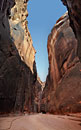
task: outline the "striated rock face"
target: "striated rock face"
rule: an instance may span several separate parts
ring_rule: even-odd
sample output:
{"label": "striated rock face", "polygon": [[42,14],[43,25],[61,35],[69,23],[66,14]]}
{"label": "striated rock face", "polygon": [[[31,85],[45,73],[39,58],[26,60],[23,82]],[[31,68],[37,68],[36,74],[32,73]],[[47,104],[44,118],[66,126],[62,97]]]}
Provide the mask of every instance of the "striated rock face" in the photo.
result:
{"label": "striated rock face", "polygon": [[[36,83],[37,81],[37,74],[35,62],[34,56],[35,58],[35,51],[32,44],[32,40],[30,34],[28,30],[26,18],[28,14],[26,10],[27,6],[27,1],[29,0],[15,0],[15,3],[14,0],[0,0],[0,113],[8,112],[15,111],[13,112],[20,111],[25,111],[30,112],[34,111],[35,101],[34,103],[35,95],[35,91],[39,91],[39,90]],[[10,9],[11,11],[11,16],[10,13]],[[41,90],[41,85],[40,88]],[[11,9],[12,7],[12,11]]]}
{"label": "striated rock face", "polygon": [[81,62],[81,0],[76,0],[78,1],[74,0],[62,0],[63,4],[67,6],[65,7],[67,7],[70,20],[70,24],[75,34],[78,41],[78,55]]}
{"label": "striated rock face", "polygon": [[27,1],[29,0],[15,0],[16,5],[12,8],[11,13],[11,17],[9,21],[10,23],[10,32],[16,47],[22,60],[23,61],[29,66],[32,72],[33,72],[33,66],[35,59],[35,54],[36,52],[32,44],[32,39],[27,25],[28,23],[26,19],[28,15],[27,8]]}
{"label": "striated rock face", "polygon": [[69,25],[69,20],[67,12],[66,14],[59,19],[54,27],[51,32],[51,33],[48,38],[48,44],[47,46],[48,50],[49,68],[49,73],[47,77],[46,83],[46,87],[44,88],[42,100],[41,107],[41,111],[45,112],[56,113],[75,112],[81,112],[81,102],[80,104],[81,98],[81,73],[80,68],[81,70],[81,65],[77,56],[77,41],[73,32],[70,26]]}

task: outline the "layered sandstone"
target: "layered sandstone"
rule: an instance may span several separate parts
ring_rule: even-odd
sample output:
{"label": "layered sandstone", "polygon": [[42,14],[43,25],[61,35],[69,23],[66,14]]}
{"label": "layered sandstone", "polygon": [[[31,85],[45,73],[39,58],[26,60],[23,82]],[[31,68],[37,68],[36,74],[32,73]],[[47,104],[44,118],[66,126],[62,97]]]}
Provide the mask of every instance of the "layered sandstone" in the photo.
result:
{"label": "layered sandstone", "polygon": [[69,18],[67,13],[59,19],[52,30],[51,33],[48,38],[48,42],[47,46],[48,50],[49,68],[49,73],[47,77],[46,84],[45,88],[44,88],[42,100],[41,107],[41,111],[45,112],[56,113],[75,112],[81,112],[81,69],[81,65],[77,56],[77,41],[73,32],[70,26],[69,25]]}
{"label": "layered sandstone", "polygon": [[28,25],[27,27],[28,22],[26,18],[27,18],[28,14],[27,9],[27,4],[28,0],[15,0],[15,4],[16,3],[14,7],[12,8],[11,13],[11,17],[9,21],[10,23],[10,32],[16,47],[18,51],[22,61],[24,61],[30,68],[33,73],[33,66],[35,59],[35,54],[36,52],[34,48],[32,43],[32,39],[30,33],[28,29]]}
{"label": "layered sandstone", "polygon": [[73,30],[78,41],[78,50],[77,48],[78,52],[78,56],[81,62],[81,0],[76,0],[78,1],[74,0],[62,0],[63,4],[66,5],[66,6],[68,10],[69,17],[70,21],[70,24]]}
{"label": "layered sandstone", "polygon": [[[27,4],[28,0],[15,0],[15,3],[14,0],[0,0],[0,113],[10,112],[13,111],[13,112],[20,111],[25,111],[30,112],[34,111],[35,107],[35,91],[39,91],[39,90],[36,83],[37,81],[37,74],[35,60],[35,49],[33,48],[32,41],[28,28],[26,18],[28,15],[27,8]],[[39,86],[40,90],[41,90],[41,85]],[[11,14],[10,15],[10,11],[11,9]]]}

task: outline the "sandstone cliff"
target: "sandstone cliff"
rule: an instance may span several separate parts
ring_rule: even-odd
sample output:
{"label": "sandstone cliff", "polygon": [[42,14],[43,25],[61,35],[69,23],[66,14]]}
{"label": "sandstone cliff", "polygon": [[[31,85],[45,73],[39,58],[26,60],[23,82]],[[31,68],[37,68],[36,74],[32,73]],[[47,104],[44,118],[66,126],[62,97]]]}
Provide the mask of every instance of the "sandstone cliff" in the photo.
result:
{"label": "sandstone cliff", "polygon": [[[1,113],[15,111],[13,112],[20,111],[25,111],[32,112],[36,106],[34,101],[35,97],[35,91],[39,91],[39,89],[41,90],[41,84],[40,87],[38,88],[36,85],[37,79],[37,74],[35,60],[35,49],[33,48],[31,36],[28,29],[27,24],[26,18],[28,15],[27,8],[27,4],[28,0],[0,0],[0,111]],[[11,13],[10,12],[11,9]]]}
{"label": "sandstone cliff", "polygon": [[48,38],[48,42],[47,46],[48,50],[49,68],[49,73],[47,77],[46,84],[46,85],[43,92],[41,107],[41,111],[45,112],[56,113],[75,112],[81,112],[81,69],[81,65],[77,56],[77,41],[73,32],[70,26],[69,25],[69,18],[67,13],[59,19],[54,27],[51,32],[51,33]]}
{"label": "sandstone cliff", "polygon": [[21,58],[21,60],[23,60],[30,68],[33,73],[33,66],[35,59],[35,54],[36,52],[34,48],[32,43],[32,39],[29,31],[28,28],[27,23],[28,25],[27,19],[26,19],[28,15],[27,8],[27,4],[28,0],[15,0],[15,4],[16,3],[14,7],[12,8],[11,13],[11,17],[9,21],[10,23],[10,29],[11,35],[13,39],[13,43],[14,42],[17,49]]}
{"label": "sandstone cliff", "polygon": [[76,0],[78,1],[74,0],[62,0],[63,4],[66,5],[66,6],[68,10],[69,17],[70,21],[70,24],[73,30],[78,41],[78,50],[77,48],[78,52],[78,56],[81,62],[81,0]]}

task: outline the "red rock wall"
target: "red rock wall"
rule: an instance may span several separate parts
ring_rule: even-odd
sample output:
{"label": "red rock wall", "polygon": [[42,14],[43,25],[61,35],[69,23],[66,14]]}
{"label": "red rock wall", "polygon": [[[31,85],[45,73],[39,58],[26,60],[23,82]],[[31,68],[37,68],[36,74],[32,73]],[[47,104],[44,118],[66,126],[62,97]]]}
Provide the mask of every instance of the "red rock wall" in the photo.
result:
{"label": "red rock wall", "polygon": [[78,41],[78,49],[77,50],[78,56],[81,62],[81,0],[76,0],[78,1],[74,0],[62,0],[62,1],[64,4],[64,6],[65,4],[68,10],[69,17],[70,21],[70,24],[73,30]]}
{"label": "red rock wall", "polygon": [[80,105],[81,97],[81,74],[80,67],[81,65],[77,56],[77,41],[73,32],[70,26],[69,25],[69,18],[67,13],[59,19],[48,37],[48,42],[47,46],[48,50],[49,68],[49,73],[47,77],[46,84],[46,86],[43,92],[42,102],[41,109],[43,112],[58,113],[73,112],[77,112],[81,111],[81,103]]}

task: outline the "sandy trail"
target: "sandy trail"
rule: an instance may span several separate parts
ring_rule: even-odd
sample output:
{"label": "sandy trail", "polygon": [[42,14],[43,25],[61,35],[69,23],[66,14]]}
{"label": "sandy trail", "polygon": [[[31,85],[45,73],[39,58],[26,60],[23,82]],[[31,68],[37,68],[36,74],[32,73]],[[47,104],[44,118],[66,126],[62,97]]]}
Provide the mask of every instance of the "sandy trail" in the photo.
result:
{"label": "sandy trail", "polygon": [[81,130],[81,117],[64,116],[56,115],[43,114],[31,115],[27,115],[26,113],[26,115],[14,117],[0,117],[0,130]]}

